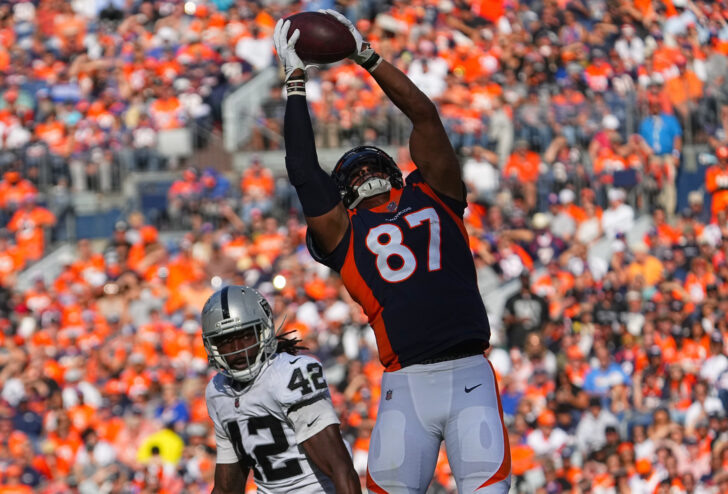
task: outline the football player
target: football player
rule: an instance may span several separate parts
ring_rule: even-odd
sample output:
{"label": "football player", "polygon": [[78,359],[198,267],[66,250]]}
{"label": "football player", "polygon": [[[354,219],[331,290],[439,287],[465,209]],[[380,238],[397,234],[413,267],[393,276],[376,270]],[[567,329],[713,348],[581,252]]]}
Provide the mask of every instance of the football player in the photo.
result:
{"label": "football player", "polygon": [[202,311],[202,334],[209,361],[220,372],[207,384],[206,395],[208,412],[214,424],[217,452],[213,494],[243,493],[250,469],[260,493],[361,493],[361,487],[349,453],[343,441],[321,364],[311,357],[297,354],[299,340],[276,337],[271,308],[267,300],[255,289],[245,286],[228,286],[213,294],[206,302]]}
{"label": "football player", "polygon": [[307,243],[314,258],[338,272],[350,294],[363,308],[376,335],[380,359],[385,368],[379,409],[369,448],[367,486],[372,492],[403,493],[425,492],[432,478],[441,444],[444,439],[448,458],[459,492],[508,492],[510,484],[510,450],[493,368],[483,354],[489,345],[490,331],[463,220],[466,204],[460,166],[434,104],[401,71],[380,57],[343,15],[331,10],[324,11],[346,26],[356,41],[357,50],[349,57],[370,73],[391,101],[409,118],[413,127],[409,141],[411,156],[417,167],[404,181],[395,161],[382,150],[372,146],[356,147],[343,155],[330,176],[319,166],[306,98],[305,65],[294,50],[301,31],[289,32],[291,21],[279,20],[274,33],[274,42],[285,73],[287,99],[284,122],[287,173],[301,201],[308,226]]}

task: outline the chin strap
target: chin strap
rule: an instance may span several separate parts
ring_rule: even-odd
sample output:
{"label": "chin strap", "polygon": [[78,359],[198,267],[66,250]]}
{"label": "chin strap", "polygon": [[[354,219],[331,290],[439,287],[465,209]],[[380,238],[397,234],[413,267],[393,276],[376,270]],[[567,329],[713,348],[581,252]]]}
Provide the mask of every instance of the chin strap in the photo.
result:
{"label": "chin strap", "polygon": [[392,186],[389,180],[379,177],[372,177],[354,189],[357,194],[357,198],[349,205],[349,209],[353,209],[363,200],[367,198],[372,197],[391,190]]}

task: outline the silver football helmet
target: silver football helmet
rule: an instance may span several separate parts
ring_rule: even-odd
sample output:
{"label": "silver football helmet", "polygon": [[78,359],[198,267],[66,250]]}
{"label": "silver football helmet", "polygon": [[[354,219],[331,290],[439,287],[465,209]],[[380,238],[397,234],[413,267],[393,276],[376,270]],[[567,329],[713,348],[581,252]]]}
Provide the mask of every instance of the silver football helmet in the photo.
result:
{"label": "silver football helmet", "polygon": [[[276,351],[277,341],[271,307],[267,300],[255,289],[247,286],[227,286],[211,295],[202,309],[202,337],[209,361],[218,371],[236,381],[249,382],[259,374],[265,364]],[[241,349],[226,353],[220,353],[218,346],[222,339],[230,338],[234,333],[240,333],[250,329],[254,330],[256,343]],[[248,360],[245,369],[236,369],[227,362],[229,357],[237,358],[238,354]],[[250,351],[257,348],[257,353]]]}

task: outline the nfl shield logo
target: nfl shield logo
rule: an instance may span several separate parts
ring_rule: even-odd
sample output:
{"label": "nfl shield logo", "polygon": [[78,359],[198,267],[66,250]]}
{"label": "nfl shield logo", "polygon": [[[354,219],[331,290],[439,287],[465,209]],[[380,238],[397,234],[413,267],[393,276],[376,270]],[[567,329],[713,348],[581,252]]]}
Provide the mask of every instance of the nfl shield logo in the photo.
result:
{"label": "nfl shield logo", "polygon": [[391,400],[392,396],[392,390],[387,390],[385,397],[385,400]]}
{"label": "nfl shield logo", "polygon": [[236,397],[234,403],[235,408],[239,408],[239,397]]}
{"label": "nfl shield logo", "polygon": [[396,202],[395,201],[391,201],[387,206],[388,211],[392,212],[396,210],[397,206]]}

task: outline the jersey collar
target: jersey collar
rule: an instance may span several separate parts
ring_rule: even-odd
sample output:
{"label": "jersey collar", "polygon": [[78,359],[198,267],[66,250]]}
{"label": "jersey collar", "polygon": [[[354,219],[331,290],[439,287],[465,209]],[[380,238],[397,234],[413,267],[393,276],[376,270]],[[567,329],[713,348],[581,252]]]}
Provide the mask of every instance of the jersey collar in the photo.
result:
{"label": "jersey collar", "polygon": [[390,196],[388,201],[383,204],[370,209],[368,210],[375,213],[392,213],[398,210],[401,197],[403,190],[402,188],[396,189],[394,188],[390,190]]}

